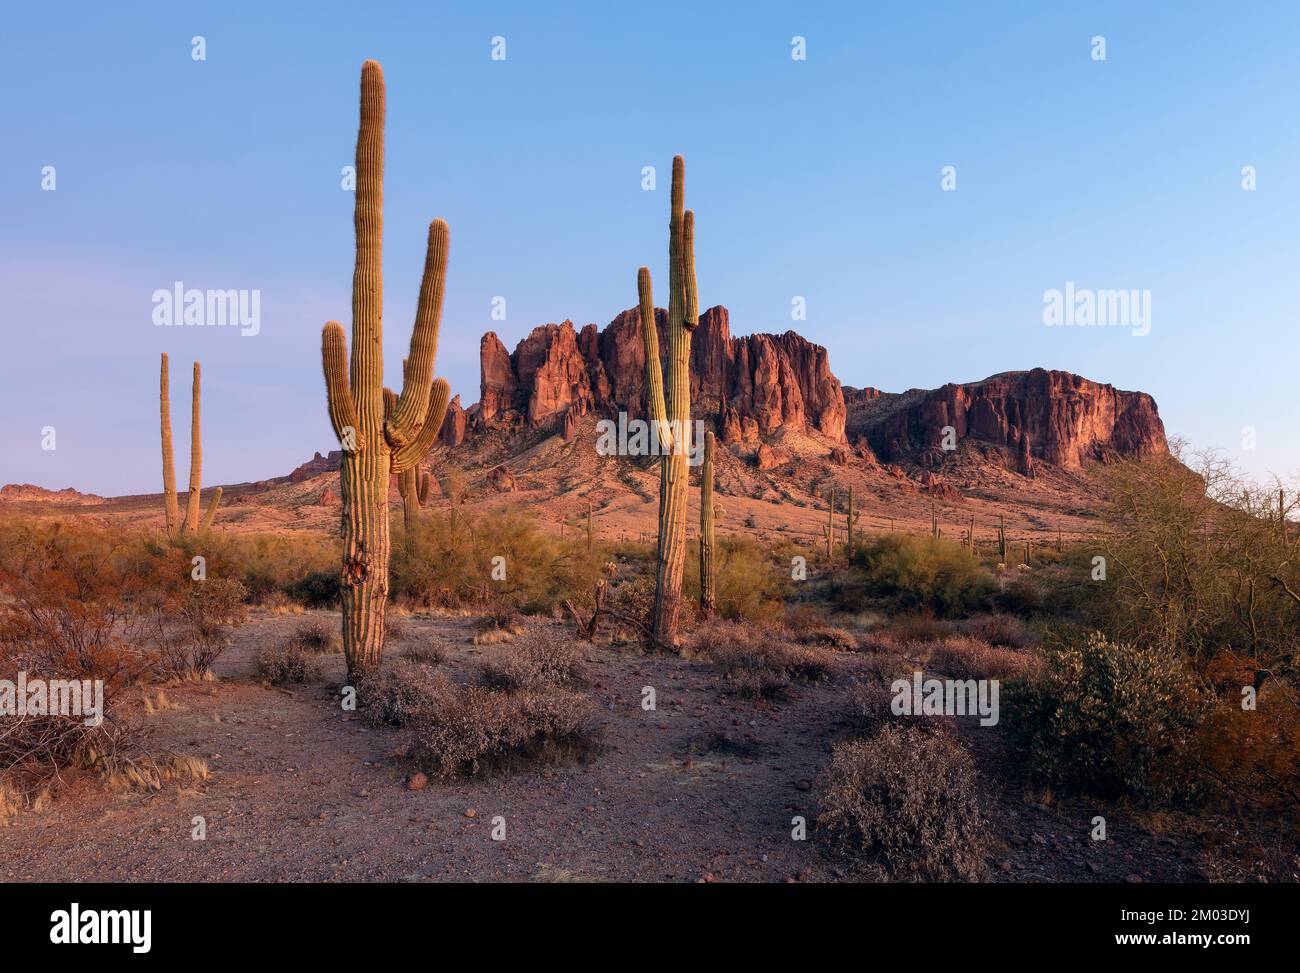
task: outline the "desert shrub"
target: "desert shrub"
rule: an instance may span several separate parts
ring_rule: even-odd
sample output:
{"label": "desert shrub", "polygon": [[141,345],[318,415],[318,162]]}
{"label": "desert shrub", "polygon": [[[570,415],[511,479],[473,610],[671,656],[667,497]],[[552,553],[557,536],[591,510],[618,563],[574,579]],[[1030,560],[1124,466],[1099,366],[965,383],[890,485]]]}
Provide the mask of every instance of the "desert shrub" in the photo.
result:
{"label": "desert shrub", "polygon": [[[337,540],[313,533],[297,532],[284,534],[264,533],[236,533],[209,535],[201,540],[202,550],[194,549],[208,558],[208,573],[238,578],[248,591],[250,600],[263,604],[274,595],[285,595],[297,602],[314,607],[328,608],[336,604],[339,576],[339,556]],[[199,544],[196,538],[186,540],[185,544]]]}
{"label": "desert shrub", "polygon": [[1001,614],[976,616],[959,622],[955,627],[960,633],[983,641],[991,645],[1015,649],[1024,649],[1036,644],[1038,639],[1029,632],[1021,621],[1013,616]]}
{"label": "desert shrub", "polygon": [[515,637],[523,634],[526,629],[524,617],[508,604],[491,606],[474,622],[475,634],[472,641],[477,645],[490,645],[513,641]]}
{"label": "desert shrub", "polygon": [[154,662],[147,647],[157,638],[159,620],[170,594],[159,586],[153,561],[142,559],[142,549],[132,538],[104,530],[21,523],[6,525],[0,539],[0,672],[11,673],[22,669],[46,678],[103,679],[109,693],[146,675]]}
{"label": "desert shrub", "polygon": [[322,620],[312,619],[301,623],[292,636],[293,642],[305,652],[312,655],[338,654],[342,652],[342,639],[337,624],[328,623]]}
{"label": "desert shrub", "polygon": [[437,642],[428,641],[405,648],[402,653],[402,658],[428,666],[440,665],[446,661],[447,655],[445,647]]}
{"label": "desert shrub", "polygon": [[[573,537],[561,539],[542,529],[536,520],[514,509],[490,510],[476,515],[459,506],[448,516],[422,516],[414,529],[414,549],[408,544],[406,532],[396,532],[390,566],[393,597],[414,606],[428,607],[499,606],[531,614],[552,612],[566,600],[590,596],[606,560],[601,545],[589,552],[584,539]],[[505,557],[506,573],[504,580],[493,580],[493,557]]]}
{"label": "desert shrub", "polygon": [[276,686],[283,686],[296,683],[304,683],[311,676],[313,669],[310,653],[295,639],[262,647],[257,653],[256,660],[258,676]]}
{"label": "desert shrub", "polygon": [[579,693],[561,688],[507,692],[480,686],[462,686],[446,681],[434,707],[415,721],[414,739],[407,756],[415,767],[443,778],[468,777],[509,770],[524,764],[565,762],[586,757],[594,751],[598,738],[589,700]]}
{"label": "desert shrub", "polygon": [[286,584],[283,590],[288,597],[308,608],[319,609],[328,609],[336,607],[340,603],[341,589],[339,569],[336,568],[310,572],[301,577]]}
{"label": "desert shrub", "polygon": [[1300,816],[1300,690],[1285,679],[1270,678],[1258,690],[1254,710],[1243,710],[1241,687],[1252,683],[1250,679],[1233,687],[1215,703],[1197,733],[1194,745],[1195,759],[1216,803],[1230,810],[1249,808],[1287,816],[1294,823]]}
{"label": "desert shrub", "polygon": [[970,755],[948,735],[905,725],[886,723],[874,737],[837,743],[822,776],[817,825],[833,848],[853,856],[866,856],[879,861],[900,876],[932,880],[976,880],[983,874],[987,827],[979,796],[976,770]]}
{"label": "desert shrub", "polygon": [[1028,678],[1039,670],[1041,662],[1037,655],[992,645],[980,639],[969,636],[954,636],[931,644],[928,664],[941,673],[959,679],[990,679],[1007,680]]}
{"label": "desert shrub", "polygon": [[[735,535],[718,536],[715,545],[715,612],[723,619],[774,620],[780,615],[791,585],[789,559],[782,564],[780,552],[749,536]],[[698,541],[690,541],[688,545],[683,593],[684,602],[689,605],[698,604],[700,590]]]}
{"label": "desert shrub", "polygon": [[993,601],[999,611],[1022,617],[1027,617],[1044,612],[1047,606],[1043,587],[1035,578],[1019,577],[1009,580],[995,595]]}
{"label": "desert shrub", "polygon": [[240,581],[227,578],[211,578],[201,582],[192,582],[176,600],[176,608],[170,617],[175,620],[160,637],[158,668],[159,674],[181,678],[202,678],[208,675],[228,643],[232,626],[240,624],[247,619],[246,590]]}
{"label": "desert shrub", "polygon": [[791,682],[818,682],[832,674],[835,664],[833,655],[824,648],[797,644],[789,632],[779,626],[716,620],[695,630],[688,642],[688,651],[693,655],[707,659],[725,678],[733,682],[742,696],[776,698],[783,695]]}
{"label": "desert shrub", "polygon": [[910,611],[926,610],[940,617],[955,616],[989,606],[996,584],[972,552],[956,543],[940,538],[891,533],[875,536],[854,551],[852,562],[860,571],[869,593],[888,602],[897,610]]}
{"label": "desert shrub", "polygon": [[950,637],[956,632],[952,622],[925,615],[901,616],[885,625],[875,627],[863,635],[860,641],[862,648],[869,652],[881,652],[896,653],[915,650],[924,644]]}
{"label": "desert shrub", "polygon": [[[1276,671],[1293,664],[1300,646],[1300,533],[1294,527],[1300,491],[1261,487],[1213,452],[1190,456],[1175,441],[1171,455],[1111,464],[1099,470],[1108,504],[1104,514],[1108,529],[1100,550],[1107,560],[1107,581],[1092,586],[1091,610],[1096,624],[1118,638],[1186,654],[1200,663],[1229,648],[1254,660],[1257,668]],[[1290,519],[1290,528],[1282,529],[1283,518]]]}
{"label": "desert shrub", "polygon": [[863,734],[873,734],[886,723],[897,718],[892,711],[893,693],[889,690],[888,677],[882,679],[879,673],[869,673],[866,678],[855,679],[849,686],[849,721],[854,728]]}
{"label": "desert shrub", "polygon": [[512,691],[523,689],[542,690],[554,686],[572,687],[586,682],[585,665],[581,651],[572,643],[552,632],[537,631],[525,642],[506,651],[503,659],[484,664],[481,676],[483,683],[490,688]]}
{"label": "desert shrub", "polygon": [[1127,795],[1154,802],[1187,795],[1186,752],[1206,711],[1200,692],[1180,659],[1170,653],[1107,639],[1099,632],[1084,639],[1053,643],[1046,648],[1044,670],[1037,679],[1010,685],[1004,695],[1005,726],[1009,741],[1033,779],[1062,790],[1090,791],[1109,797]]}
{"label": "desert shrub", "polygon": [[366,720],[374,725],[407,726],[436,706],[441,695],[445,694],[448,684],[446,678],[426,664],[410,659],[401,659],[365,681],[359,689],[359,711]]}

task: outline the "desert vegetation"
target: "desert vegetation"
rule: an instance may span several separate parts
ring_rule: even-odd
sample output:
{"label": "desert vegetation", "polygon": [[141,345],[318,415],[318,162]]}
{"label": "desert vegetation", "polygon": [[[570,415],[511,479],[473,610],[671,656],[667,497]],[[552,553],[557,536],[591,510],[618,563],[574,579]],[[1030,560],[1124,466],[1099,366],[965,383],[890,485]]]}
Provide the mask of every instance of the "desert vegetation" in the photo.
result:
{"label": "desert vegetation", "polygon": [[[692,421],[692,339],[700,323],[694,256],[694,212],[684,208],[684,160],[672,161],[667,312],[661,335],[648,267],[636,275],[645,408],[659,442],[656,530],[647,540],[599,536],[593,490],[578,477],[552,501],[576,502],[554,518],[510,501],[514,475],[494,458],[490,471],[458,469],[438,444],[451,389],[434,374],[449,247],[447,223],[430,223],[417,309],[399,393],[384,387],[382,359],[382,190],[386,89],[378,63],[362,66],[357,151],[351,349],[338,321],[324,325],[321,353],[330,422],[339,443],[340,533],[215,530],[220,487],[201,518],[200,367],[193,364],[190,489],[183,517],[175,489],[167,355],[161,361],[162,530],[56,516],[0,519],[0,679],[19,673],[100,687],[95,721],[38,707],[0,722],[0,821],[41,813],[80,786],[129,797],[166,791],[179,804],[219,782],[237,728],[257,725],[264,747],[302,747],[298,733],[329,741],[334,776],[363,772],[432,801],[518,800],[537,818],[590,837],[604,787],[625,788],[624,829],[639,825],[639,811],[686,830],[739,813],[727,800],[742,794],[759,838],[742,852],[750,868],[776,857],[820,878],[953,881],[1005,879],[1047,841],[1026,819],[1051,811],[1082,846],[1094,820],[1122,819],[1130,835],[1177,831],[1189,850],[1159,877],[1294,880],[1300,876],[1300,536],[1295,489],[1258,487],[1215,456],[1122,456],[1089,468],[1094,532],[1065,540],[1059,528],[1009,537],[1005,511],[977,516],[926,470],[910,530],[867,524],[867,496],[837,479],[849,464],[841,414],[833,461],[811,491],[821,534],[760,530],[753,514],[726,520],[718,496],[783,495],[734,471],[802,462],[801,456],[729,456],[721,420],[704,437],[698,493],[692,491],[686,441]],[[510,430],[531,451],[571,435],[580,416],[564,413],[552,431]],[[1065,853],[1033,877],[1079,879],[1091,861]],[[241,786],[303,769],[285,758],[246,771]],[[1028,433],[1019,431],[1009,475],[1034,475]],[[154,739],[166,727],[209,758]],[[621,852],[639,857],[646,839],[618,837]],[[17,690],[0,684],[0,699],[15,713]],[[696,536],[687,524],[691,501],[700,504]],[[228,726],[215,699],[237,710]]]}

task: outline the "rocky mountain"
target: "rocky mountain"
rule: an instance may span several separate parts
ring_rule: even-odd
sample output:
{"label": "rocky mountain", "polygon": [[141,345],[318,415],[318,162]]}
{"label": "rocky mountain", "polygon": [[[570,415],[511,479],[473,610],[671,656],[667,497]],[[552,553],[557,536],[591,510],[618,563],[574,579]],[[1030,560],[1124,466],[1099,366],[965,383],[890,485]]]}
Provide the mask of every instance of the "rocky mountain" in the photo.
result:
{"label": "rocky mountain", "polygon": [[[634,309],[623,312],[601,331],[592,323],[577,331],[570,321],[537,327],[510,354],[495,333],[485,334],[480,347],[481,381],[480,402],[469,426],[476,428],[561,431],[592,412],[610,418],[622,410],[632,419],[645,417],[645,370],[640,314]],[[844,440],[845,402],[840,383],[830,371],[827,351],[793,332],[731,337],[727,308],[719,306],[705,311],[693,338],[691,370],[693,415],[713,420],[722,441],[754,445],[783,429],[815,434],[837,442]],[[662,354],[666,355],[666,311],[655,310]],[[459,442],[464,436],[444,426],[444,442]]]}
{"label": "rocky mountain", "polygon": [[[982,381],[900,393],[842,386],[831,370],[827,350],[794,333],[732,336],[727,309],[715,306],[704,314],[692,342],[692,412],[719,435],[716,496],[725,497],[725,528],[818,541],[830,491],[854,488],[863,530],[928,529],[936,515],[948,537],[972,527],[985,539],[1004,521],[1017,537],[1091,536],[1095,529],[1095,488],[1085,467],[1114,458],[1166,453],[1165,433],[1153,399],[1064,372],[1039,369],[999,374]],[[629,309],[602,328],[565,322],[537,327],[510,352],[494,333],[482,338],[480,401],[466,407],[453,399],[428,464],[436,485],[448,470],[460,470],[473,503],[523,506],[557,528],[583,521],[591,508],[607,537],[645,537],[657,522],[658,472],[656,464],[599,454],[594,446],[599,418],[644,418],[644,365],[639,313]],[[287,475],[226,487],[220,530],[338,530],[340,451],[316,455]],[[31,512],[63,513],[81,505],[104,521],[159,524],[163,508],[157,495],[107,500],[10,485],[0,495]],[[667,313],[658,310],[656,324],[663,331]],[[401,503],[394,483],[389,502]],[[437,489],[431,504],[447,502]]]}
{"label": "rocky mountain", "polygon": [[890,395],[875,389],[848,389],[849,414],[846,432],[852,442],[865,444],[880,460],[934,465],[945,452],[965,443],[1000,448],[1013,457],[1016,471],[1031,476],[1038,460],[1067,469],[1078,469],[1088,462],[1120,457],[1137,457],[1167,452],[1165,433],[1154,400],[1146,393],[1122,391],[1070,373],[1037,368],[1029,371],[1003,373],[978,382]]}
{"label": "rocky mountain", "polygon": [[30,484],[7,484],[0,488],[0,503],[32,503],[54,505],[66,504],[77,505],[95,505],[104,503],[104,499],[98,495],[82,493],[70,487],[55,491]]}
{"label": "rocky mountain", "polygon": [[[843,388],[830,368],[827,350],[792,332],[732,337],[727,309],[717,305],[703,314],[692,343],[692,415],[709,420],[722,441],[756,455],[761,465],[773,466],[771,442],[792,431],[822,442],[832,457],[846,463],[851,451],[866,461],[932,467],[964,444],[1028,477],[1040,461],[1070,470],[1115,456],[1143,456],[1167,451],[1164,430],[1153,399],[1144,393],[1123,391],[1065,372],[1040,369],[996,375],[982,381],[893,394],[870,388]],[[491,331],[482,338],[480,403],[462,411],[458,398],[444,424],[442,442],[455,446],[478,430],[569,432],[583,416],[644,416],[644,357],[639,313],[634,309],[623,312],[601,331],[592,323],[577,331],[570,321],[537,327],[510,352]],[[656,310],[662,353],[666,311]]]}

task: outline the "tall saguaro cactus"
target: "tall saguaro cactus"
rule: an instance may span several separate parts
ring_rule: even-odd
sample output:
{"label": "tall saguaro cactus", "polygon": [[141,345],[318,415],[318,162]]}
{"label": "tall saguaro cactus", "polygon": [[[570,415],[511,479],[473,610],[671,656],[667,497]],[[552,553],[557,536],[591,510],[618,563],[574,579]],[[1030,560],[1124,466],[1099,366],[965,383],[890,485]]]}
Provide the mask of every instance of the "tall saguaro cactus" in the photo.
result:
{"label": "tall saguaro cactus", "polygon": [[359,128],[356,153],[355,229],[356,249],[352,298],[352,349],[349,363],[344,328],[336,321],[327,322],[322,333],[322,358],[331,424],[343,448],[341,477],[343,551],[341,585],[343,643],[350,681],[357,681],[379,666],[384,640],[390,546],[388,507],[389,477],[412,470],[433,444],[443,421],[450,391],[447,381],[433,378],[449,241],[448,225],[440,219],[430,223],[424,270],[402,391],[385,417],[382,356],[382,188],[384,153],[385,86],[380,64],[370,59],[362,66]]}
{"label": "tall saguaro cactus", "polygon": [[166,353],[162,353],[160,373],[160,416],[164,499],[167,533],[174,539],[207,531],[214,520],[222,495],[222,488],[215,489],[206,512],[200,522],[201,467],[202,463],[200,399],[201,393],[199,361],[193,362],[192,396],[191,467],[185,517],[181,520],[175,480],[170,411],[169,382],[169,360]]}
{"label": "tall saguaro cactus", "polygon": [[673,161],[670,209],[669,299],[666,335],[668,375],[666,390],[660,361],[649,268],[641,267],[637,276],[647,376],[647,410],[657,429],[662,452],[656,590],[651,626],[652,637],[662,645],[675,646],[679,643],[679,623],[686,548],[686,527],[690,414],[690,353],[692,336],[699,323],[694,256],[694,212],[684,209],[684,160],[678,155]]}
{"label": "tall saguaro cactus", "polygon": [[716,584],[714,564],[715,534],[715,515],[713,498],[714,476],[715,436],[711,430],[705,433],[700,499],[700,597],[701,611],[704,618],[709,618],[714,614],[716,598]]}

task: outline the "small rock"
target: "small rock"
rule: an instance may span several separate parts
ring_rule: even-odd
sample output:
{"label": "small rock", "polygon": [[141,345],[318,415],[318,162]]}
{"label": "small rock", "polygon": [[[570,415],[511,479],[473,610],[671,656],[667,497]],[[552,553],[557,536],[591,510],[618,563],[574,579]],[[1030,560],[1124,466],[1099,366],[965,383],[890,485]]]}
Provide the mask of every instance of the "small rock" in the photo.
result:
{"label": "small rock", "polygon": [[477,815],[476,809],[470,808],[465,810],[464,815],[467,818],[475,818]]}
{"label": "small rock", "polygon": [[812,785],[810,780],[806,779],[800,779],[796,784],[797,789],[801,791],[807,791],[811,789]]}
{"label": "small rock", "polygon": [[410,777],[407,782],[407,789],[411,791],[423,790],[427,785],[428,781],[427,776],[421,772],[417,772]]}
{"label": "small rock", "polygon": [[1124,881],[1130,884],[1140,884],[1143,882],[1143,878],[1139,874],[1131,873],[1126,875]]}

